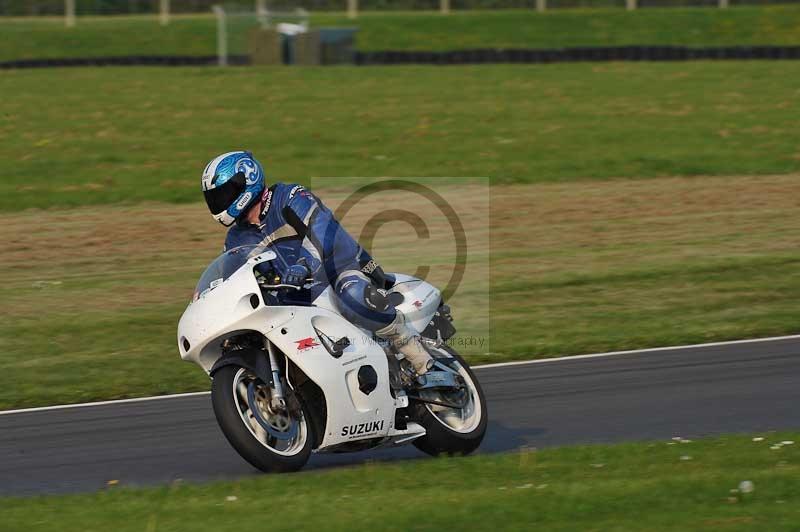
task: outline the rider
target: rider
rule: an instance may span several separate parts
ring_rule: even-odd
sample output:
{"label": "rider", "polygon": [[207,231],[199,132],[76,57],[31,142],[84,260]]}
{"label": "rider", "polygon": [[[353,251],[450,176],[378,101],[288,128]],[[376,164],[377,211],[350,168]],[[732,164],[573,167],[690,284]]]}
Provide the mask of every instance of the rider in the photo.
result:
{"label": "rider", "polygon": [[[249,151],[234,151],[219,155],[208,163],[202,175],[202,188],[206,202],[214,218],[229,229],[225,243],[226,251],[245,245],[257,245],[274,250],[280,259],[272,265],[283,283],[302,287],[310,275],[316,283],[301,292],[307,302],[313,301],[327,286],[332,285],[337,307],[345,318],[372,331],[379,337],[389,340],[410,362],[418,374],[424,374],[433,364],[433,360],[415,332],[407,325],[405,315],[387,302],[384,290],[391,287],[391,281],[376,262],[338,222],[331,211],[314,195],[301,185],[276,183],[267,188],[262,166]],[[298,301],[285,294],[287,302]]]}

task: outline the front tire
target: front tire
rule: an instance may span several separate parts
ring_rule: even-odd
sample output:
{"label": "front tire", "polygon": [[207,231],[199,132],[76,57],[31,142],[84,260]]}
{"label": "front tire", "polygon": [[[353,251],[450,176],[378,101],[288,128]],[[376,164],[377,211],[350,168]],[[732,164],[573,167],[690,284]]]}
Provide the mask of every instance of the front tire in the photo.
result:
{"label": "front tire", "polygon": [[[416,447],[427,454],[435,456],[442,454],[457,455],[470,454],[479,447],[485,434],[488,422],[488,413],[484,394],[478,380],[469,366],[458,353],[446,346],[442,346],[436,349],[431,349],[434,358],[445,361],[463,377],[467,384],[470,400],[464,409],[452,409],[419,402],[416,407],[416,419],[426,430],[426,434],[413,442]],[[439,354],[435,351],[445,351]]]}
{"label": "front tire", "polygon": [[211,395],[213,408],[218,423],[227,440],[242,457],[255,467],[266,472],[290,472],[300,470],[309,459],[315,439],[311,413],[300,395],[295,393],[294,415],[288,412],[272,412],[269,408],[269,394],[271,389],[247,369],[232,365],[220,368],[213,376]]}

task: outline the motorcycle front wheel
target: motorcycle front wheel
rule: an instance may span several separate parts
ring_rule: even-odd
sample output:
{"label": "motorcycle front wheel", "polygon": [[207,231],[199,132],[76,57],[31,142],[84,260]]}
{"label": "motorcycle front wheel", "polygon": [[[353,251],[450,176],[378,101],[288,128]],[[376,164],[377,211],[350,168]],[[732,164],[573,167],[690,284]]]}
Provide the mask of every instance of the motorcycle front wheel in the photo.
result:
{"label": "motorcycle front wheel", "polygon": [[220,368],[213,376],[211,395],[213,409],[220,428],[229,442],[242,457],[255,467],[266,472],[288,472],[300,470],[309,459],[315,440],[309,410],[299,394],[294,394],[294,400],[286,401],[290,405],[282,409],[274,408],[271,400],[272,388],[264,383],[248,369],[232,365]]}
{"label": "motorcycle front wheel", "polygon": [[[469,366],[458,353],[446,346],[430,349],[435,359],[460,375],[466,386],[466,402],[462,408],[454,408],[421,402],[416,405],[417,420],[426,430],[426,434],[413,442],[416,447],[428,454],[436,456],[440,454],[465,455],[475,451],[481,443],[486,431],[488,420],[488,414],[484,394],[478,380]],[[453,398],[445,391],[433,389],[420,391],[420,396],[425,400],[453,402]]]}

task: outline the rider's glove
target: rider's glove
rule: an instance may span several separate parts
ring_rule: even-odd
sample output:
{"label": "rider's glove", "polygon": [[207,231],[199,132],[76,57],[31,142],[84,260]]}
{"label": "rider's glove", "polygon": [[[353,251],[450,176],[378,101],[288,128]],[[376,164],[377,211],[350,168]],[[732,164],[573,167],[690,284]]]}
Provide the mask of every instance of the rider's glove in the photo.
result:
{"label": "rider's glove", "polygon": [[283,283],[299,287],[303,286],[305,283],[310,271],[302,259],[298,263],[291,266],[287,269],[283,277]]}

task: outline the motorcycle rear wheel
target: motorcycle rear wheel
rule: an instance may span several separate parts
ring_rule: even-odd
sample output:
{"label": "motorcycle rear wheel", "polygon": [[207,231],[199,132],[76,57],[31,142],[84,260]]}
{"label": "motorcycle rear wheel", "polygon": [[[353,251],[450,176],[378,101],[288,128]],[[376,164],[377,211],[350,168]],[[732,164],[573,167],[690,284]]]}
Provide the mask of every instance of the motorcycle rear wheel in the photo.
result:
{"label": "motorcycle rear wheel", "polygon": [[213,376],[211,396],[214,413],[224,435],[237,452],[254,467],[266,472],[288,472],[300,470],[309,459],[315,439],[310,411],[299,394],[295,394],[299,404],[299,413],[294,415],[286,411],[272,411],[269,402],[270,388],[247,369],[233,365],[220,368]]}
{"label": "motorcycle rear wheel", "polygon": [[[488,421],[488,413],[484,394],[478,380],[469,366],[458,353],[446,346],[430,350],[435,358],[444,360],[460,374],[466,383],[470,395],[467,405],[462,409],[449,408],[425,403],[418,403],[416,407],[416,419],[426,430],[426,434],[413,442],[416,447],[426,453],[434,456],[442,454],[455,455],[464,455],[469,454],[478,448],[484,438]],[[430,399],[448,399],[445,397],[434,397],[435,392],[431,391],[424,397]],[[446,352],[437,354],[436,350]]]}

